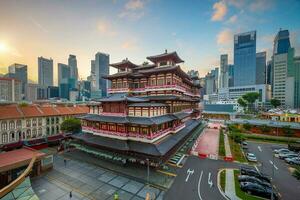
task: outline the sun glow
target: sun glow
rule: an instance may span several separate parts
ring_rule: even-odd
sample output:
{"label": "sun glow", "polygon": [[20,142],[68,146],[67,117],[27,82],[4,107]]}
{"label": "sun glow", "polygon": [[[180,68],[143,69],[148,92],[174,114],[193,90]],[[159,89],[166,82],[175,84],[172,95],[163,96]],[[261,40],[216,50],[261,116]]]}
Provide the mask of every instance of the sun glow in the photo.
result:
{"label": "sun glow", "polygon": [[1,42],[0,43],[0,54],[2,52],[6,52],[8,49],[7,45],[5,43]]}

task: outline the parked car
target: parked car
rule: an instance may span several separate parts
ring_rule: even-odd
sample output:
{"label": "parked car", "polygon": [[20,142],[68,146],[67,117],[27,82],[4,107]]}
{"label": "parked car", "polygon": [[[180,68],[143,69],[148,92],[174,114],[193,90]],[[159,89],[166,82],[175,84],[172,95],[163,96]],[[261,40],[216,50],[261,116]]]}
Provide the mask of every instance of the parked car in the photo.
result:
{"label": "parked car", "polygon": [[249,161],[253,162],[257,162],[257,158],[256,158],[255,154],[251,153],[248,153],[247,152],[246,157],[248,160]]}
{"label": "parked car", "polygon": [[285,162],[287,162],[289,164],[300,165],[300,158],[298,157],[295,157],[291,158],[285,158]]}
{"label": "parked car", "polygon": [[279,153],[279,158],[282,159],[295,157],[299,157],[297,156],[299,155],[293,152],[290,153],[280,154]]}
{"label": "parked car", "polygon": [[277,196],[276,192],[272,192],[272,188],[264,187],[258,184],[247,182],[241,182],[240,184],[241,190],[248,193],[248,194],[252,194],[260,197],[267,198],[271,199],[272,193],[273,195],[273,199],[278,199],[278,194]]}
{"label": "parked car", "polygon": [[259,179],[253,176],[243,175],[239,175],[238,177],[238,181],[241,182],[248,182],[255,183],[261,185],[265,187],[270,187],[271,189],[272,185],[271,184],[265,181]]}
{"label": "parked car", "polygon": [[288,145],[288,149],[292,151],[296,151],[299,152],[300,150],[300,141],[295,142],[297,143],[292,143]]}
{"label": "parked car", "polygon": [[244,141],[243,143],[242,141],[242,148],[244,149],[248,149],[248,143]]}
{"label": "parked car", "polygon": [[257,171],[257,170],[253,168],[241,167],[240,172],[241,170],[241,175],[246,175],[253,176],[259,179],[270,183],[271,181],[271,179],[266,175]]}
{"label": "parked car", "polygon": [[276,154],[285,153],[289,153],[290,151],[290,150],[286,148],[282,148],[280,149],[275,149],[273,152]]}

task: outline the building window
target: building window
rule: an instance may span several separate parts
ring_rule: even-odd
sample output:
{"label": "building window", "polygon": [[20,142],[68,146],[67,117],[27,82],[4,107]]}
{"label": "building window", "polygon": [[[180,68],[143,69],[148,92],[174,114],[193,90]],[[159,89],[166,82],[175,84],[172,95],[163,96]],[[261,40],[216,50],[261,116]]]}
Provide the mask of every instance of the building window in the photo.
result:
{"label": "building window", "polygon": [[112,131],[116,131],[116,125],[109,125],[109,130]]}
{"label": "building window", "polygon": [[149,129],[147,128],[142,128],[142,134],[146,134],[147,135],[149,133]]}
{"label": "building window", "polygon": [[7,133],[3,133],[2,136],[2,143],[4,144],[8,142],[8,137]]}
{"label": "building window", "polygon": [[15,125],[14,121],[10,121],[9,124],[9,128],[10,130],[15,129]]}
{"label": "building window", "polygon": [[48,126],[46,129],[46,134],[49,135],[50,135],[50,128]]}
{"label": "building window", "polygon": [[17,120],[16,124],[17,128],[21,128],[22,126],[21,120]]}
{"label": "building window", "polygon": [[47,118],[46,120],[46,124],[49,125],[50,123],[50,118]]}
{"label": "building window", "polygon": [[42,128],[40,128],[42,127],[38,128],[38,136],[41,137],[42,135]]}
{"label": "building window", "polygon": [[132,126],[129,127],[129,132],[136,133],[138,132],[138,127]]}
{"label": "building window", "polygon": [[56,117],[56,123],[59,123],[59,117]]}
{"label": "building window", "polygon": [[53,116],[51,119],[51,124],[54,124],[55,120],[55,118]]}
{"label": "building window", "polygon": [[59,133],[59,126],[56,126],[56,133]]}
{"label": "building window", "polygon": [[37,131],[38,130],[34,129],[32,131],[32,138],[36,138],[37,136]]}
{"label": "building window", "polygon": [[10,132],[10,139],[11,141],[15,141],[15,133],[14,132]]}
{"label": "building window", "polygon": [[51,133],[52,135],[55,134],[55,127],[51,127]]}
{"label": "building window", "polygon": [[41,126],[42,126],[42,118],[39,118],[38,121],[38,125]]}
{"label": "building window", "polygon": [[5,121],[1,123],[1,130],[7,130],[7,122]]}
{"label": "building window", "polygon": [[35,126],[33,127],[37,126],[37,121],[38,120],[34,119],[32,121],[32,126]]}
{"label": "building window", "polygon": [[26,137],[27,139],[31,138],[31,130],[29,128],[26,132]]}
{"label": "building window", "polygon": [[31,120],[26,120],[26,127],[30,127],[31,125]]}

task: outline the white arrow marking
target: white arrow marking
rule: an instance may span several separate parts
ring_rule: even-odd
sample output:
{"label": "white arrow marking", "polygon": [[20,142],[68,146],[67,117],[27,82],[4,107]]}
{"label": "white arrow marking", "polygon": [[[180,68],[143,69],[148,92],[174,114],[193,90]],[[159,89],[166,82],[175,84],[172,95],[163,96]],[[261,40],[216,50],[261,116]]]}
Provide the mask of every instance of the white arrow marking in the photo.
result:
{"label": "white arrow marking", "polygon": [[278,170],[277,166],[270,160],[269,161],[271,165],[273,165],[276,170]]}
{"label": "white arrow marking", "polygon": [[187,176],[185,180],[185,182],[188,182],[188,180],[191,174],[192,175],[194,172],[195,171],[190,169],[190,167],[187,171]]}
{"label": "white arrow marking", "polygon": [[258,146],[258,149],[261,153],[262,151],[262,150],[260,146]]}
{"label": "white arrow marking", "polygon": [[202,200],[201,194],[200,191],[200,186],[203,173],[203,171],[201,171],[201,172],[198,183],[198,196],[200,200]]}
{"label": "white arrow marking", "polygon": [[211,173],[209,171],[208,178],[208,184],[210,185],[210,189],[212,187],[213,183],[211,179]]}

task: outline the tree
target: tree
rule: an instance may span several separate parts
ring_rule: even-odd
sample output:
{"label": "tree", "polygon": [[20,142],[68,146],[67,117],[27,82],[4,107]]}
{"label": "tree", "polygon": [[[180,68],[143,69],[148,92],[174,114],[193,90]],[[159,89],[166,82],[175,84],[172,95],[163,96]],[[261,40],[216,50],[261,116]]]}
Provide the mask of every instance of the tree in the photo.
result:
{"label": "tree", "polygon": [[252,128],[252,125],[248,123],[244,124],[243,123],[243,128],[248,131]]}
{"label": "tree", "polygon": [[244,108],[248,107],[247,106],[247,102],[242,98],[239,98],[237,102],[238,102],[238,104]]}
{"label": "tree", "polygon": [[249,109],[249,106],[251,106],[250,110],[251,109],[252,111],[253,105],[255,102],[260,96],[260,94],[256,92],[250,92],[245,94],[242,96],[242,100],[243,98],[247,103]]}
{"label": "tree", "polygon": [[262,125],[261,127],[260,125],[261,130],[264,134],[267,133],[268,133],[272,130],[271,129],[270,127],[266,125]]}
{"label": "tree", "polygon": [[270,102],[273,107],[276,108],[281,105],[281,102],[277,99],[273,99],[275,98],[271,99],[271,101]]}
{"label": "tree", "polygon": [[61,125],[61,130],[65,132],[77,133],[81,131],[81,123],[79,119],[71,118],[64,120],[62,124]]}

